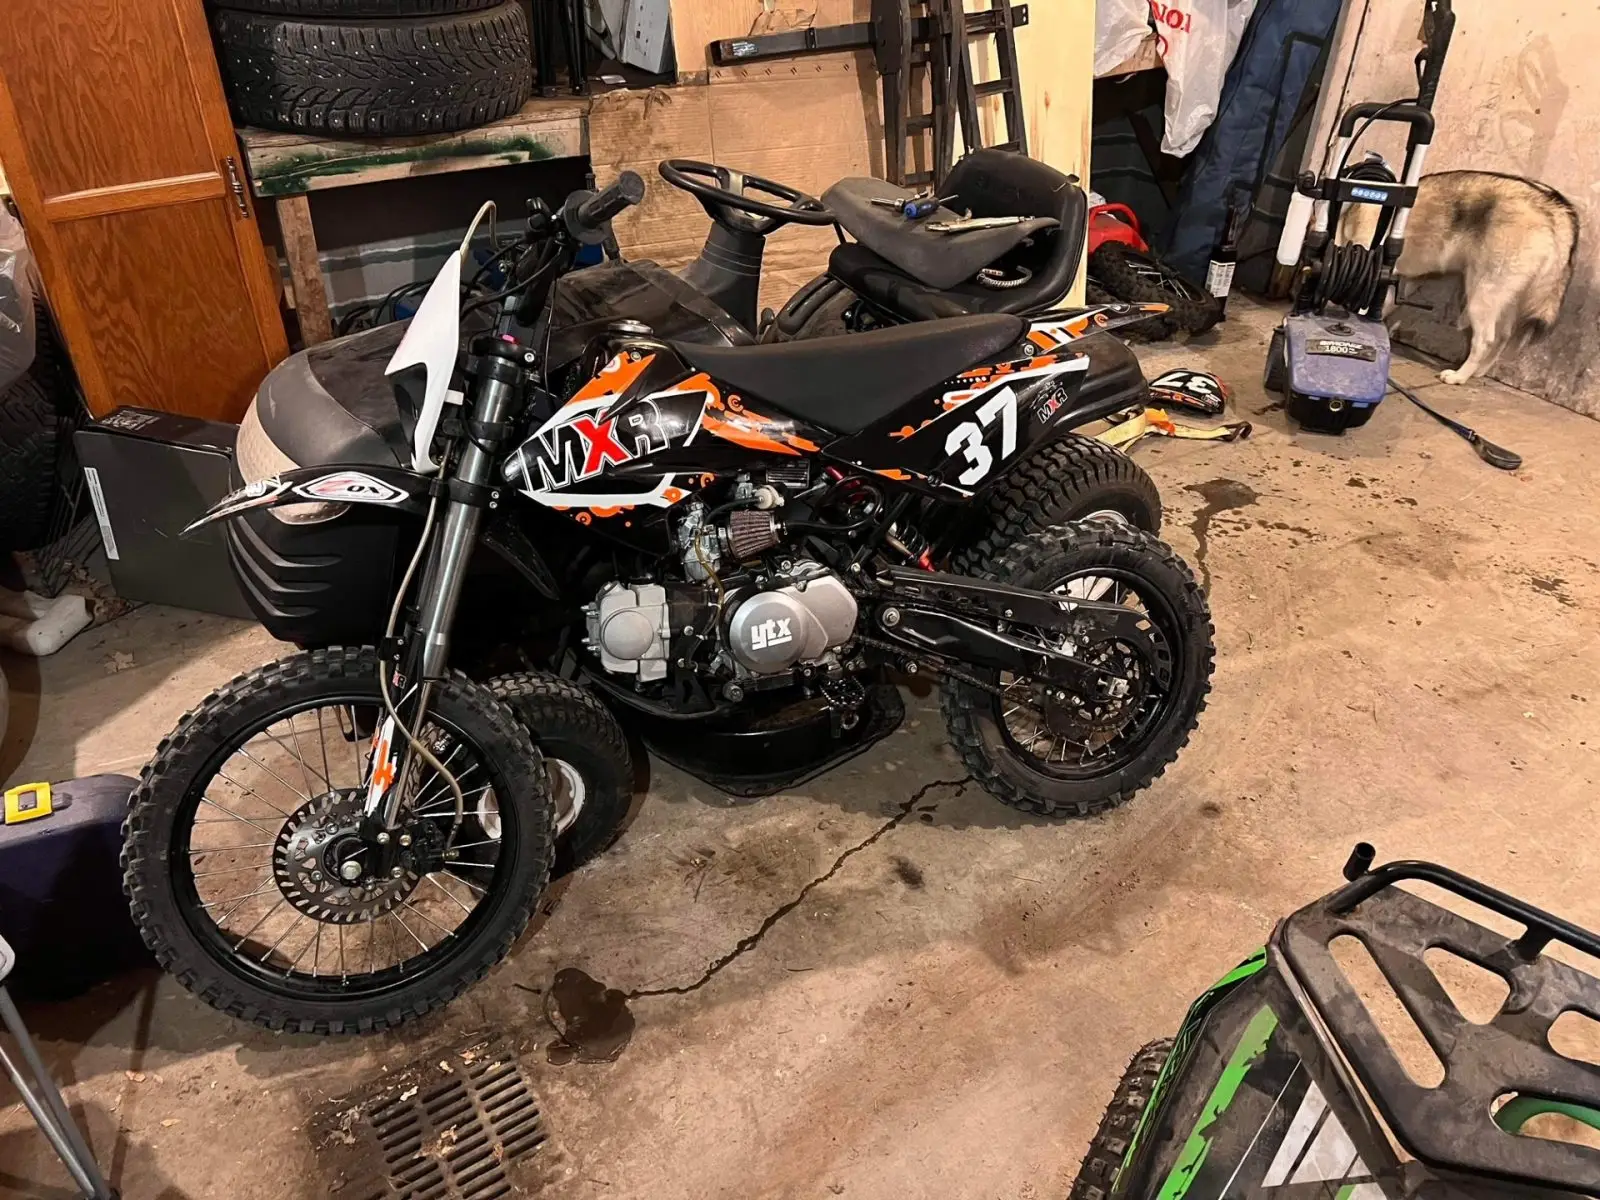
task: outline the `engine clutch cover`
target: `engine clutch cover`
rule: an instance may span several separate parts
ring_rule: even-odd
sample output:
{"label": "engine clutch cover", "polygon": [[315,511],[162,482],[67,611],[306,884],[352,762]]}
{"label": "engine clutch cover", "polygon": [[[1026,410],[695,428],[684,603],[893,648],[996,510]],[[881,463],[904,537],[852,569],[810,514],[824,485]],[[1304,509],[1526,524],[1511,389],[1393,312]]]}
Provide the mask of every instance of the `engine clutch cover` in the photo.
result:
{"label": "engine clutch cover", "polygon": [[735,659],[752,673],[771,674],[821,657],[827,650],[850,639],[857,619],[857,602],[837,577],[818,564],[801,565],[796,583],[779,589],[760,592],[740,602],[729,623],[728,644]]}

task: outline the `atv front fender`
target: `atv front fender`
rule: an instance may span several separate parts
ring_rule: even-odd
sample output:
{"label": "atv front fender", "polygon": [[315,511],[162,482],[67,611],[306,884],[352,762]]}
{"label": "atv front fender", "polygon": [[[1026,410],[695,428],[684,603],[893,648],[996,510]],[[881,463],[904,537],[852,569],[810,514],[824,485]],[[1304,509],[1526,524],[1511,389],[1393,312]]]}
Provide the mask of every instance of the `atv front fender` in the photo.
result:
{"label": "atv front fender", "polygon": [[252,482],[222,498],[182,531],[182,536],[249,510],[308,504],[365,504],[383,506],[393,511],[420,515],[427,510],[433,479],[400,467],[361,465],[330,465],[296,469]]}

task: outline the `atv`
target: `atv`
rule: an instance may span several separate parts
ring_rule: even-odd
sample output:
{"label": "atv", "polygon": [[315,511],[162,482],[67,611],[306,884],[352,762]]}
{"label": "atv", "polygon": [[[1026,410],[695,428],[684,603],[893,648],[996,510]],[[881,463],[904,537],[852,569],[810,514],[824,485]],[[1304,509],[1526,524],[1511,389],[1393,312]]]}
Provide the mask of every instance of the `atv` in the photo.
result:
{"label": "atv", "polygon": [[[631,172],[600,194],[575,192],[557,213],[535,208],[503,292],[462,304],[462,268],[487,204],[383,361],[375,338],[293,357],[269,374],[240,429],[241,486],[194,523],[223,522],[240,585],[268,631],[305,649],[233,680],[184,717],[140,777],[125,830],[125,880],[136,922],[159,961],[209,1003],[273,1027],[333,1033],[392,1027],[448,1002],[508,951],[549,880],[615,838],[632,798],[631,734],[721,787],[764,793],[822,772],[893,732],[903,712],[891,672],[939,677],[949,739],[969,772],[1001,803],[1051,817],[1105,812],[1152,782],[1188,742],[1211,684],[1214,636],[1205,600],[1183,560],[1135,525],[1103,518],[1053,524],[1048,473],[1081,414],[1144,387],[1133,355],[1113,337],[1077,337],[1059,321],[990,313],[784,345],[729,344],[708,301],[682,281],[639,263],[572,271],[580,249],[607,240],[610,220],[644,195]],[[626,316],[602,315],[585,297],[606,289]],[[522,655],[521,669],[489,674],[496,649]]]}
{"label": "atv", "polygon": [[[1600,979],[1571,965],[1572,952],[1600,959],[1600,937],[1497,890],[1430,862],[1400,861],[1372,869],[1373,849],[1361,843],[1346,866],[1347,885],[1281,921],[1266,946],[1231,971],[1193,1003],[1176,1036],[1143,1047],[1119,1085],[1070,1192],[1072,1200],[1240,1200],[1251,1197],[1375,1200],[1428,1197],[1494,1200],[1600,1196],[1600,1076],[1594,1043],[1580,1048],[1554,1028],[1570,1013],[1600,1021]],[[1444,951],[1499,977],[1508,990],[1499,1011],[1485,1021],[1465,1017],[1424,956]],[[1511,936],[1454,912],[1464,902],[1513,923]],[[1374,1005],[1373,985],[1392,988],[1404,1009],[1381,1023],[1392,1005]],[[1401,885],[1429,884],[1451,895],[1446,909]],[[1426,1043],[1409,1045],[1395,1032],[1409,1018]],[[1365,980],[1353,964],[1363,956],[1373,971]]]}

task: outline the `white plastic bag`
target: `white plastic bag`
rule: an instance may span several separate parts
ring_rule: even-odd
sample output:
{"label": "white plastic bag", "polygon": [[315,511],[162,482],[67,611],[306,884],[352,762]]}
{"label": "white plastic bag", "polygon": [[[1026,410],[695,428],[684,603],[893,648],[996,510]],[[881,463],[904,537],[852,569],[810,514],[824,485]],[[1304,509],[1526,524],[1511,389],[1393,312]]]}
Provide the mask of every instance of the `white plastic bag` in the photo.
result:
{"label": "white plastic bag", "polygon": [[1150,0],[1149,7],[1169,81],[1165,101],[1165,128],[1162,150],[1179,157],[1192,151],[1215,118],[1226,74],[1257,0]]}
{"label": "white plastic bag", "polygon": [[1134,54],[1140,44],[1151,32],[1152,7],[1148,0],[1096,0],[1096,33],[1094,71],[1097,76],[1107,74]]}
{"label": "white plastic bag", "polygon": [[34,359],[36,341],[33,290],[30,274],[32,260],[21,224],[0,204],[0,392],[8,387],[28,369]]}

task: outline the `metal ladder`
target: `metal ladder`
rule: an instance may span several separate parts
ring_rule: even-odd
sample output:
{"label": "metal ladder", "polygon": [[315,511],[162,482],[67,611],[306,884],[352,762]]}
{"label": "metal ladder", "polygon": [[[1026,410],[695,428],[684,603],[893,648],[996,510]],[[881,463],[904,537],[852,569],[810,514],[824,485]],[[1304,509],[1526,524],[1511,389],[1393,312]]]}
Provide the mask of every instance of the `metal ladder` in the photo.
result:
{"label": "metal ladder", "polygon": [[[960,122],[962,141],[968,151],[984,147],[979,100],[1001,96],[1007,139],[995,147],[1027,153],[1027,142],[1017,63],[1014,14],[1010,0],[990,0],[990,9],[968,14],[961,0],[919,0],[915,14],[907,0],[874,0],[874,31],[888,35],[875,38],[879,70],[883,78],[887,177],[902,186],[941,186],[953,166],[956,120]],[[993,36],[998,74],[993,81],[976,82],[972,66],[972,42]],[[900,42],[895,34],[917,28],[928,30],[927,40]],[[930,99],[929,112],[913,111],[913,100]],[[927,168],[914,171],[909,166],[919,159]]]}
{"label": "metal ladder", "polygon": [[[967,151],[983,147],[979,100],[994,96],[1002,97],[1007,139],[996,147],[1028,153],[1014,31],[1029,23],[1028,5],[1002,0],[988,0],[989,8],[968,14],[962,0],[872,0],[871,21],[717,40],[708,47],[717,66],[739,66],[770,59],[854,49],[872,49],[882,82],[886,178],[902,186],[941,186],[954,164],[955,128],[958,120]],[[972,42],[993,36],[998,74],[996,80],[975,83],[972,68]],[[912,108],[926,97],[930,102],[927,112]],[[926,169],[911,171],[913,161],[927,164]]]}

